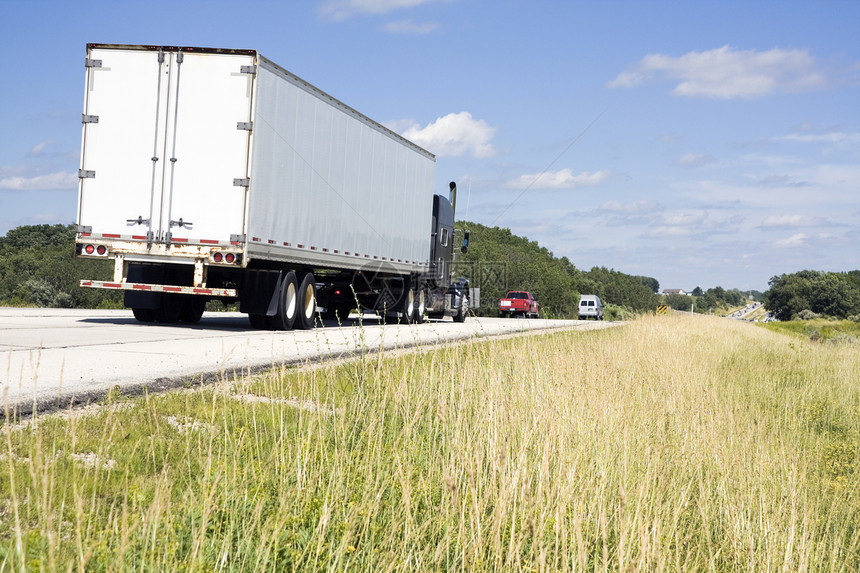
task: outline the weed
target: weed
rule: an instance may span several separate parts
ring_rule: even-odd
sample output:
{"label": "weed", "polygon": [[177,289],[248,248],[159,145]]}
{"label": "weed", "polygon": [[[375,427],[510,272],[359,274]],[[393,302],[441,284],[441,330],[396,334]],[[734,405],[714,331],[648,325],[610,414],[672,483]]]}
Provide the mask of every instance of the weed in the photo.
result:
{"label": "weed", "polygon": [[0,568],[14,571],[31,569],[297,571],[362,570],[542,571],[627,570],[679,571],[813,570],[852,571],[860,568],[858,461],[860,450],[860,348],[852,344],[815,344],[738,322],[706,317],[642,317],[619,329],[470,341],[410,353],[362,354],[353,359],[312,368],[282,368],[245,380],[225,380],[223,385],[130,399],[75,416],[39,418],[26,425],[6,426],[0,468]]}

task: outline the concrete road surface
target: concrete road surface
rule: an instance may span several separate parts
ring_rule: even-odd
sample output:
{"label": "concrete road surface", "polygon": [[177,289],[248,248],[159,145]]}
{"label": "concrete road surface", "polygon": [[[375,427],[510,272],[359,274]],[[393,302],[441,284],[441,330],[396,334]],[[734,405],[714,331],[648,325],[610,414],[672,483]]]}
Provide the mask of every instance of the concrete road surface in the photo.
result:
{"label": "concrete road surface", "polygon": [[246,315],[238,313],[206,313],[198,324],[159,325],[137,323],[129,310],[92,310],[0,308],[0,349],[5,355],[0,363],[0,378],[5,404],[21,413],[65,406],[94,400],[118,384],[126,392],[140,391],[144,386],[151,391],[180,386],[190,381],[205,381],[236,373],[258,372],[272,366],[349,355],[370,350],[410,347],[480,336],[495,336],[534,330],[564,328],[601,328],[614,323],[534,319],[471,318],[459,325],[449,319],[417,325],[384,325],[373,315],[366,315],[360,323],[356,314],[342,325],[327,320],[324,326],[308,331],[275,332],[252,329]]}

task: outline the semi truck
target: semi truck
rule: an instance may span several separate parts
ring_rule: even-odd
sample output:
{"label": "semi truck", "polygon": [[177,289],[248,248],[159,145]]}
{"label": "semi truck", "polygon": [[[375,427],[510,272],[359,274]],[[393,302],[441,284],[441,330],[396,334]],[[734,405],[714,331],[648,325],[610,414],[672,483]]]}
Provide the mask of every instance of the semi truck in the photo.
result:
{"label": "semi truck", "polygon": [[124,290],[124,301],[139,322],[198,322],[208,300],[222,300],[249,315],[251,327],[280,330],[313,328],[319,317],[345,319],[353,309],[416,323],[446,316],[464,322],[469,311],[468,280],[454,279],[455,233],[460,233],[463,253],[468,245],[468,230],[455,229],[456,184],[450,183],[447,195],[434,193],[435,156],[251,50],[163,46],[87,44],[86,73],[76,235],[76,256],[114,260],[112,280],[81,280],[81,287]]}

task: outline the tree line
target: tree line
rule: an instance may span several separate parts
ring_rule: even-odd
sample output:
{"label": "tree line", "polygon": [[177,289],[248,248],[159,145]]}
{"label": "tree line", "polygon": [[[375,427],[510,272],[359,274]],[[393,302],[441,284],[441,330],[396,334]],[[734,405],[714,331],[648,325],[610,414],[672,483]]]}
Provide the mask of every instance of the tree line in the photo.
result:
{"label": "tree line", "polygon": [[112,261],[104,260],[81,259],[74,256],[75,242],[75,225],[44,224],[16,227],[0,238],[0,306],[30,306],[60,308],[122,308],[122,293],[93,289],[79,288],[80,279],[94,279],[109,280],[112,275]]}
{"label": "tree line", "polygon": [[784,274],[772,277],[769,282],[769,290],[764,293],[763,304],[777,320],[791,320],[797,318],[812,318],[823,316],[860,321],[860,269],[847,272],[825,272],[809,270],[804,270],[790,274]]}
{"label": "tree line", "polygon": [[748,299],[761,300],[763,294],[758,291],[741,291],[735,288],[728,289],[718,286],[704,290],[697,286],[689,295],[675,294],[668,294],[664,296],[664,304],[675,310],[690,312],[691,308],[695,313],[707,314],[713,311],[721,310],[744,305]]}
{"label": "tree line", "polygon": [[660,303],[659,282],[652,277],[634,276],[603,267],[595,267],[588,271],[579,270],[567,257],[558,257],[535,241],[515,235],[507,228],[489,227],[475,223],[459,221],[456,228],[469,228],[471,236],[468,252],[460,255],[455,271],[456,275],[468,278],[472,287],[480,287],[480,306],[473,306],[473,311],[482,316],[496,316],[498,300],[510,290],[529,291],[538,298],[542,316],[557,318],[577,318],[580,294],[597,294],[608,308],[608,318],[622,317],[637,312],[654,311]]}
{"label": "tree line", "polygon": [[[498,302],[509,290],[526,290],[538,297],[543,317],[576,318],[580,294],[597,294],[607,306],[610,318],[623,317],[634,313],[654,311],[661,303],[688,312],[692,303],[695,312],[706,313],[712,309],[742,305],[749,294],[745,291],[715,287],[704,291],[698,287],[691,293],[696,296],[676,295],[659,296],[660,283],[652,277],[631,275],[603,267],[594,267],[588,271],[579,269],[566,257],[558,257],[535,241],[515,235],[508,229],[460,221],[456,227],[471,229],[469,252],[459,256],[455,272],[469,279],[472,286],[480,288],[481,304],[473,309],[478,315],[495,316]],[[74,257],[75,225],[25,225],[11,230],[0,239],[0,305],[76,308],[122,308],[122,292],[79,288],[80,279],[110,280],[113,263],[109,260],[82,259]],[[780,320],[788,320],[802,313],[847,318],[860,315],[860,271],[837,273],[803,271],[772,277],[767,293],[752,292]]]}

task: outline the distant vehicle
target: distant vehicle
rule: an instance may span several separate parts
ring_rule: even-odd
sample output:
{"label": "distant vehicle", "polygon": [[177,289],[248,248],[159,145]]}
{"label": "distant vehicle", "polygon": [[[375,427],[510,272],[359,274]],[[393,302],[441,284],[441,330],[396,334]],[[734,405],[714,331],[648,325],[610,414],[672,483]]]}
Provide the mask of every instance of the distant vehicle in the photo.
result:
{"label": "distant vehicle", "polygon": [[596,320],[604,320],[604,308],[601,301],[597,295],[581,295],[579,305],[578,315],[580,319],[586,319],[593,318]]}
{"label": "distant vehicle", "polygon": [[536,298],[530,292],[522,291],[509,291],[506,296],[499,301],[499,317],[509,317],[539,318],[539,304]]}

